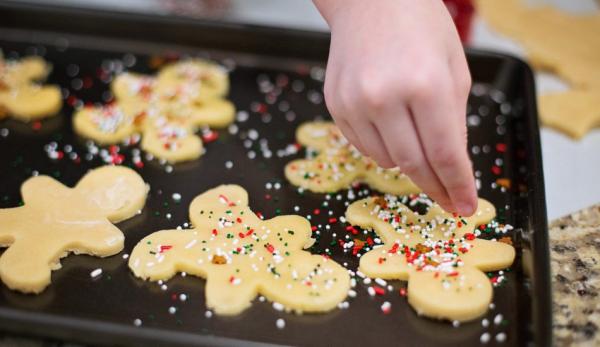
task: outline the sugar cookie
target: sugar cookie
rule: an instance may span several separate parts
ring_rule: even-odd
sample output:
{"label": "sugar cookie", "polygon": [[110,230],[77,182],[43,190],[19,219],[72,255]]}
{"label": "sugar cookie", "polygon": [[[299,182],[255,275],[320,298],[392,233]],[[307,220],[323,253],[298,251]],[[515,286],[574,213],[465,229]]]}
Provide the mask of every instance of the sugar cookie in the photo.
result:
{"label": "sugar cookie", "polygon": [[200,138],[195,135],[194,129],[185,122],[174,120],[170,120],[164,117],[152,120],[152,125],[147,124],[145,128],[141,144],[141,148],[157,157],[173,163],[197,159],[202,155],[203,144]]}
{"label": "sugar cookie", "polygon": [[164,83],[168,85],[172,83],[180,84],[181,83],[199,83],[202,89],[199,95],[201,99],[221,97],[227,94],[229,90],[229,81],[227,71],[219,65],[202,59],[188,59],[169,64],[160,70],[157,77],[160,84]]}
{"label": "sugar cookie", "polygon": [[81,108],[74,113],[73,120],[73,126],[75,131],[80,135],[93,140],[102,145],[115,144],[123,141],[132,135],[138,130],[136,122],[136,115],[142,115],[144,110],[135,110],[135,105],[131,103],[114,103],[98,107],[88,106]]}
{"label": "sugar cookie", "polygon": [[383,241],[383,245],[368,252],[361,257],[359,269],[368,276],[385,279],[395,279],[408,281],[408,302],[420,314],[433,318],[464,321],[475,319],[485,313],[492,298],[492,287],[489,280],[482,271],[494,271],[509,267],[514,260],[515,252],[513,247],[504,243],[478,239],[476,226],[490,222],[495,216],[495,209],[488,201],[479,198],[478,209],[472,217],[464,218],[445,212],[435,203],[425,215],[420,215],[407,208],[396,195],[386,195],[359,200],[350,205],[345,213],[348,222],[366,229],[372,228]]}
{"label": "sugar cookie", "polygon": [[19,61],[5,61],[0,54],[0,118],[8,116],[11,116],[22,121],[27,121],[52,116],[58,113],[62,105],[62,101],[60,89],[56,86],[43,86],[35,84],[35,82],[46,78],[50,70],[50,66],[41,58],[37,57],[30,57],[24,58]]}
{"label": "sugar cookie", "polygon": [[332,122],[308,122],[300,126],[297,130],[296,135],[298,143],[318,151],[317,157],[309,157],[305,159],[295,160],[287,164],[285,168],[285,176],[293,184],[317,193],[334,192],[347,188],[356,180],[367,183],[373,188],[383,192],[395,194],[408,194],[421,192],[419,188],[405,175],[397,169],[385,169],[378,167],[374,161],[361,155],[341,134],[339,130]]}
{"label": "sugar cookie", "polygon": [[112,224],[132,217],[144,206],[147,192],[147,188],[141,177],[132,170],[124,167],[105,166],[91,171],[84,176],[74,188],[69,188],[47,176],[39,176],[31,178],[24,183],[21,188],[24,205],[16,208],[0,209],[0,244],[8,248],[0,258],[0,278],[11,289],[27,293],[40,293],[51,283],[51,270],[60,269],[60,258],[67,256],[71,252],[77,254],[88,254],[100,257],[113,255],[123,250],[124,234]]}
{"label": "sugar cookie", "polygon": [[[222,98],[227,91],[228,82],[220,81],[228,78],[226,72],[218,69],[216,64],[194,60],[181,62],[165,68],[172,70],[157,78],[152,76],[134,73],[124,73],[116,76],[111,85],[111,89],[117,101],[112,105],[81,109],[76,112],[73,120],[75,130],[81,135],[94,140],[101,144],[113,144],[123,141],[134,133],[142,133],[142,148],[157,157],[173,163],[196,159],[202,154],[202,142],[195,134],[198,128],[206,126],[222,128],[230,124],[234,121],[235,108],[231,102]],[[208,81],[204,81],[203,73],[195,70],[208,69],[207,76]],[[215,85],[219,85],[218,93],[213,90]],[[164,125],[169,125],[164,129],[160,129]]]}
{"label": "sugar cookie", "polygon": [[235,185],[222,185],[197,196],[190,205],[190,220],[195,229],[185,230],[165,230],[152,233],[137,244],[130,256],[129,266],[137,277],[154,281],[168,279],[180,272],[206,278],[206,305],[217,314],[226,315],[238,314],[250,306],[253,299],[259,294],[282,305],[287,309],[299,312],[325,312],[333,309],[345,298],[350,287],[348,271],[331,259],[318,255],[312,255],[303,249],[312,234],[309,222],[300,216],[288,215],[262,221],[248,208],[248,194],[242,187]]}

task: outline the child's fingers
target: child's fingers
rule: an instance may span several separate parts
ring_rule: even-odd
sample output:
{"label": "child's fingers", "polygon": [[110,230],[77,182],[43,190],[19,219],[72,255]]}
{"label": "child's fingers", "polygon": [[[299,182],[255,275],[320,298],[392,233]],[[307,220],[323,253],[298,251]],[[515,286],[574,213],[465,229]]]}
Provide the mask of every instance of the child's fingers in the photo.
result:
{"label": "child's fingers", "polygon": [[368,156],[374,160],[375,160],[378,165],[384,168],[391,168],[396,166],[388,153],[384,143],[378,130],[375,125],[365,118],[360,121],[352,123],[355,131],[360,139],[360,141],[365,148]]}
{"label": "child's fingers", "polygon": [[473,175],[469,158],[467,154],[465,145],[466,135],[466,129],[464,123],[464,115],[459,114],[456,97],[453,91],[453,85],[449,78],[445,80],[441,79],[434,91],[428,92],[426,88],[420,95],[415,95],[411,107],[417,129],[427,160],[442,183],[458,213],[469,217],[476,209],[477,201]]}
{"label": "child's fingers", "polygon": [[453,210],[453,206],[444,187],[427,161],[420,143],[414,123],[406,109],[402,109],[401,111],[383,116],[377,126],[383,138],[387,150],[395,164],[399,167],[401,171],[409,176],[413,182],[446,210]]}
{"label": "child's fingers", "polygon": [[366,153],[365,149],[360,140],[358,136],[354,131],[348,122],[342,118],[340,119],[336,119],[335,122],[338,127],[342,133],[344,137],[362,153]]}

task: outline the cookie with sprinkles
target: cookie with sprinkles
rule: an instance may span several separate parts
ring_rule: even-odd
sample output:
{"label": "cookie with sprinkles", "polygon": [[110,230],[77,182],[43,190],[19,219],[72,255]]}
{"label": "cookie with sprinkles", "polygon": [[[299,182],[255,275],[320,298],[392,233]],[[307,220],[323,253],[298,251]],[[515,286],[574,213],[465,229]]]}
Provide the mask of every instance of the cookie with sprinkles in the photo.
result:
{"label": "cookie with sprinkles", "polygon": [[40,85],[35,82],[44,80],[50,72],[50,65],[39,57],[27,57],[18,61],[14,60],[4,60],[0,51],[0,118],[9,116],[22,121],[27,121],[49,117],[57,114],[62,106],[62,100],[59,86],[47,85]]}
{"label": "cookie with sprinkles", "polygon": [[285,166],[285,176],[292,184],[317,193],[332,193],[349,187],[353,182],[358,181],[366,183],[376,190],[386,193],[397,194],[408,194],[421,192],[419,188],[404,174],[398,168],[390,169],[384,169],[380,167],[371,159],[364,156],[345,139],[338,128],[332,122],[309,122],[301,125],[296,132],[296,137],[299,144],[307,147],[307,158],[292,161]]}
{"label": "cookie with sprinkles", "polygon": [[186,59],[171,63],[162,68],[157,75],[158,83],[168,86],[174,84],[199,84],[202,88],[198,96],[199,99],[207,99],[225,96],[229,91],[229,81],[227,69],[213,62],[203,59],[196,58],[192,59]]}
{"label": "cookie with sprinkles", "polygon": [[[180,79],[160,79],[152,76],[133,73],[124,73],[115,77],[111,85],[111,89],[117,101],[131,102],[140,105],[145,105],[151,115],[151,110],[171,117],[189,121],[192,126],[207,126],[220,128],[225,127],[233,122],[235,113],[235,108],[231,102],[223,98],[224,96],[205,91],[206,86],[199,81]],[[205,95],[209,93],[210,97]]]}
{"label": "cookie with sprinkles", "polygon": [[156,119],[152,119],[152,122],[146,125],[141,144],[141,148],[157,157],[172,163],[197,159],[202,155],[203,145],[199,136],[195,135],[195,130],[187,122],[178,120],[171,120],[165,117],[161,117]]}
{"label": "cookie with sprinkles", "polygon": [[376,278],[408,281],[408,288],[407,292],[409,304],[420,314],[428,317],[455,321],[468,321],[478,318],[486,312],[491,301],[493,292],[491,283],[483,271],[496,271],[510,267],[515,257],[515,250],[510,244],[477,238],[480,232],[477,226],[490,222],[495,216],[495,209],[487,200],[479,199],[478,209],[472,217],[463,217],[443,211],[437,204],[433,204],[424,216],[412,211],[406,204],[406,199],[390,194],[360,200],[351,204],[346,211],[346,217],[349,223],[367,229],[374,229],[383,242],[382,246],[373,249],[361,257],[359,269],[368,276]]}
{"label": "cookie with sprinkles", "polygon": [[137,277],[154,281],[169,279],[179,272],[206,278],[206,301],[208,308],[221,315],[232,315],[239,314],[251,305],[251,301],[259,294],[274,302],[274,307],[297,312],[324,312],[332,310],[345,299],[350,288],[350,280],[347,270],[329,258],[311,254],[304,250],[311,239],[311,224],[302,217],[293,215],[279,216],[269,220],[261,220],[248,206],[248,194],[242,187],[235,185],[222,185],[197,196],[190,205],[190,219],[194,228],[185,230],[164,230],[153,233],[141,240],[135,247],[129,259],[129,266]]}
{"label": "cookie with sprinkles", "polygon": [[24,205],[16,208],[0,209],[0,244],[8,248],[0,257],[0,277],[8,288],[26,293],[40,293],[51,283],[51,271],[60,269],[60,259],[70,253],[91,255],[101,257],[111,256],[121,251],[124,246],[124,235],[113,223],[131,218],[144,206],[148,189],[142,178],[133,170],[123,167],[105,166],[91,171],[82,178],[74,188],[68,188],[48,176],[38,176],[28,179],[21,188]]}
{"label": "cookie with sprinkles", "polygon": [[82,107],[75,112],[73,118],[73,128],[79,135],[93,140],[99,144],[104,145],[114,144],[122,142],[135,133],[139,131],[138,118],[145,113],[143,109],[140,105],[134,103],[116,102],[98,107],[88,106]]}

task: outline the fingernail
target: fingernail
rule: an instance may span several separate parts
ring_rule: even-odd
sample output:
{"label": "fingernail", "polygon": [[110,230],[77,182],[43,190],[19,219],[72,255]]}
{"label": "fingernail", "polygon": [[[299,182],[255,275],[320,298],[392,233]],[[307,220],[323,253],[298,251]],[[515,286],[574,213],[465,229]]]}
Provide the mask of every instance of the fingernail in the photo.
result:
{"label": "fingernail", "polygon": [[470,202],[466,201],[460,201],[456,204],[457,212],[461,215],[467,217],[472,215],[475,211],[476,210],[476,206]]}

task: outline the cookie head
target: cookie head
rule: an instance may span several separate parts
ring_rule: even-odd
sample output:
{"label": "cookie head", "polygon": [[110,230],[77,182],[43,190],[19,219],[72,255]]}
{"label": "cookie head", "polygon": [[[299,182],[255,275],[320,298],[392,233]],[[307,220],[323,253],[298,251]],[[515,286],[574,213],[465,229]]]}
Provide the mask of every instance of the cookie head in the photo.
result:
{"label": "cookie head", "polygon": [[133,216],[143,207],[147,194],[148,189],[145,183],[139,175],[131,169],[121,166],[106,166],[91,171],[81,179],[74,189],[89,199],[94,206],[112,222],[118,222]]}

